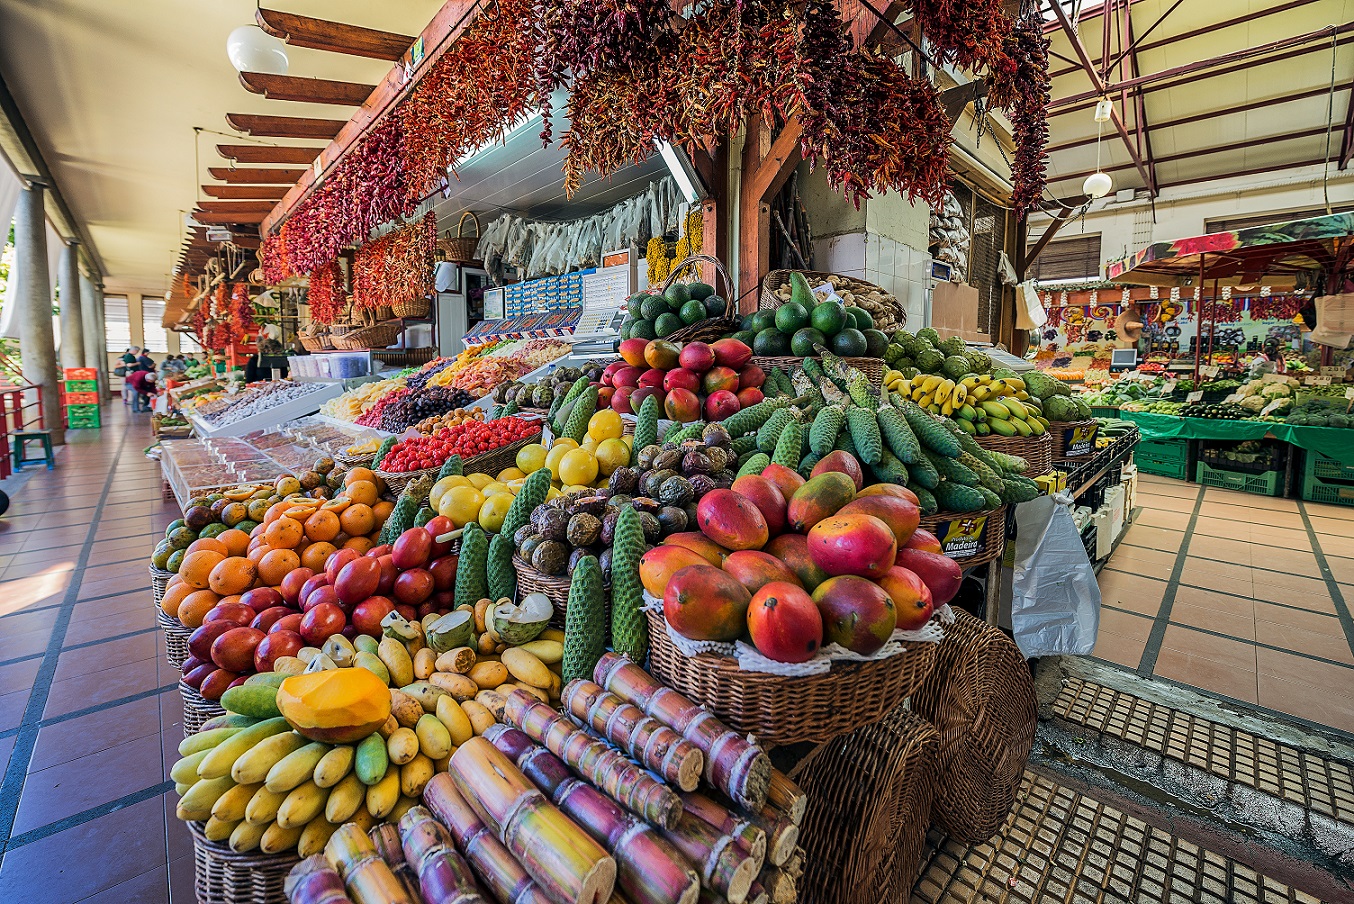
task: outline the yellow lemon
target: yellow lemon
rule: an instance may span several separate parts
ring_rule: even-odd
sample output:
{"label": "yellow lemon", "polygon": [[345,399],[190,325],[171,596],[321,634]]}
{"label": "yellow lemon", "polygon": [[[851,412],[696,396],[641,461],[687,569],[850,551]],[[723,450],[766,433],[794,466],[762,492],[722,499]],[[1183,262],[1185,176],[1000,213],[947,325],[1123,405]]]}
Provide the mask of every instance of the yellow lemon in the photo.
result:
{"label": "yellow lemon", "polygon": [[524,478],[527,474],[518,467],[509,467],[500,472],[495,478],[497,481],[506,483],[511,480]]}
{"label": "yellow lemon", "polygon": [[570,449],[575,449],[579,447],[579,443],[571,438],[567,437],[556,437],[553,441],[550,447],[551,451],[559,448]]}
{"label": "yellow lemon", "polygon": [[566,453],[559,462],[559,474],[561,481],[569,484],[578,485],[589,484],[596,479],[599,469],[597,460],[592,453],[581,448]]}
{"label": "yellow lemon", "polygon": [[545,467],[550,470],[554,479],[559,481],[560,477],[560,462],[567,453],[577,450],[572,446],[557,444],[551,448],[545,459]]}
{"label": "yellow lemon", "polygon": [[618,468],[628,465],[630,458],[630,450],[620,438],[611,438],[603,441],[599,446],[596,454],[596,458],[601,475],[609,477]]}
{"label": "yellow lemon", "polygon": [[485,501],[484,497],[475,487],[457,486],[446,491],[443,495],[437,510],[439,514],[450,519],[457,529],[476,520]]}
{"label": "yellow lemon", "polygon": [[599,444],[599,441],[589,436],[579,448],[581,450],[586,451],[595,455],[597,449]]}
{"label": "yellow lemon", "polygon": [[504,519],[513,500],[512,495],[505,493],[499,493],[486,498],[478,513],[478,522],[486,531],[497,532],[501,529]]}
{"label": "yellow lemon", "polygon": [[545,466],[547,451],[545,447],[537,442],[525,446],[519,450],[516,456],[516,466],[525,474],[529,474]]}
{"label": "yellow lemon", "polygon": [[599,441],[620,438],[623,432],[623,424],[620,414],[614,410],[609,408],[597,411],[589,420],[587,434]]}
{"label": "yellow lemon", "polygon": [[494,495],[513,495],[512,490],[505,483],[495,480],[481,488],[481,494],[487,498]]}
{"label": "yellow lemon", "polygon": [[453,482],[457,478],[453,477],[447,477],[439,480],[434,484],[429,493],[428,502],[428,506],[434,510],[438,509],[441,499],[446,492],[457,484]]}
{"label": "yellow lemon", "polygon": [[477,489],[481,489],[493,481],[493,479],[490,475],[481,473],[466,475],[471,484]]}
{"label": "yellow lemon", "polygon": [[546,500],[549,501],[560,497],[562,494],[561,490],[557,487],[552,485],[547,492]]}

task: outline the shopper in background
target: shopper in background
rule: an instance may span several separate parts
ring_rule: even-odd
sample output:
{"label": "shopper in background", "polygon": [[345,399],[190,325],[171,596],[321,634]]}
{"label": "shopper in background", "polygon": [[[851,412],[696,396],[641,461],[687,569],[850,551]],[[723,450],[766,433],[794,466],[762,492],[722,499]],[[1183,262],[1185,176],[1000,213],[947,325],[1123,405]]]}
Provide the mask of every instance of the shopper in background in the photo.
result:
{"label": "shopper in background", "polygon": [[138,365],[151,370],[155,369],[156,365],[155,361],[151,358],[146,350],[142,349],[139,356],[137,357],[136,362]]}
{"label": "shopper in background", "polygon": [[151,401],[157,392],[155,372],[151,369],[138,365],[138,369],[131,374],[127,379],[135,391],[134,413],[151,412]]}
{"label": "shopper in background", "polygon": [[115,370],[115,375],[122,377],[124,381],[122,392],[122,400],[125,405],[131,405],[135,397],[135,390],[130,386],[129,378],[137,367],[137,353],[141,350],[137,347],[130,347],[124,351],[120,359],[122,365]]}

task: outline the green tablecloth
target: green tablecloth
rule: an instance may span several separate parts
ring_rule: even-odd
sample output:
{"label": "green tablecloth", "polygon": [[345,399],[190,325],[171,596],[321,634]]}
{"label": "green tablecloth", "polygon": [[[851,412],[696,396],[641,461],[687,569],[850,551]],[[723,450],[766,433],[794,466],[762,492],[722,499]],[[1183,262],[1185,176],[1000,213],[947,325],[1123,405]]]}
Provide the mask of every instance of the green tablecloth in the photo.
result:
{"label": "green tablecloth", "polygon": [[1121,417],[1137,424],[1142,439],[1152,441],[1180,438],[1193,439],[1240,441],[1270,437],[1310,451],[1315,451],[1354,468],[1354,429],[1300,426],[1271,422],[1193,418],[1143,412],[1121,412]]}

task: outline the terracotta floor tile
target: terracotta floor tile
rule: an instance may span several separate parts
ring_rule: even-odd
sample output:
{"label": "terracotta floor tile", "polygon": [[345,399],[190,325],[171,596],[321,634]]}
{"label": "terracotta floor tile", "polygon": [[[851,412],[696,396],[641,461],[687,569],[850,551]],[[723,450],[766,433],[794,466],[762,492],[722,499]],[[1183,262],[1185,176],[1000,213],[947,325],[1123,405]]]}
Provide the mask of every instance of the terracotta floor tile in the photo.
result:
{"label": "terracotta floor tile", "polygon": [[1335,693],[1328,687],[1318,687],[1292,678],[1261,674],[1258,679],[1258,702],[1262,706],[1347,732],[1354,732],[1354,697]]}
{"label": "terracotta floor tile", "polygon": [[40,575],[71,571],[75,568],[78,549],[51,552],[23,553],[16,555],[0,577],[0,581],[6,582]]}
{"label": "terracotta floor tile", "polygon": [[1252,564],[1258,569],[1279,572],[1300,577],[1319,579],[1321,574],[1314,555],[1309,549],[1284,549],[1265,547],[1255,547]]}
{"label": "terracotta floor tile", "polygon": [[[63,602],[72,579],[73,573],[67,569],[8,581],[0,582],[0,615],[7,615],[29,609],[34,609]],[[11,658],[0,651],[0,659]]]}
{"label": "terracotta floor tile", "polygon": [[1184,530],[1188,528],[1191,518],[1191,514],[1187,512],[1171,511],[1159,511],[1151,509],[1141,512],[1135,521],[1138,525],[1162,528],[1174,530]]}
{"label": "terracotta floor tile", "polygon": [[1105,630],[1103,624],[1097,636],[1096,644],[1091,655],[1097,658],[1134,669],[1138,668],[1146,643],[1146,637],[1137,638],[1127,637]]}
{"label": "terracotta floor tile", "polygon": [[20,548],[24,551],[33,551],[53,549],[62,549],[82,544],[89,538],[89,525],[78,526],[35,530],[26,533],[22,544]]}
{"label": "terracotta floor tile", "polygon": [[155,616],[147,593],[147,603],[141,607],[124,611],[105,614],[88,613],[77,619],[73,618],[66,631],[65,645],[68,646],[90,642],[133,632],[151,629],[157,626]]}
{"label": "terracotta floor tile", "polygon": [[1324,554],[1332,556],[1354,557],[1354,539],[1348,536],[1338,537],[1327,535],[1318,536],[1318,542]]}
{"label": "terracotta floor tile", "polygon": [[1154,669],[1154,675],[1169,679],[1182,684],[1224,695],[1235,699],[1253,703],[1257,701],[1256,672],[1238,669],[1201,655],[1164,647],[1160,650]]}
{"label": "terracotta floor tile", "polygon": [[1181,572],[1180,583],[1242,596],[1250,596],[1252,592],[1251,571],[1249,567],[1235,565],[1204,559],[1188,557]]}
{"label": "terracotta floor tile", "polygon": [[1146,617],[1110,609],[1102,609],[1100,620],[1100,629],[1126,638],[1146,640],[1150,633],[1153,625],[1153,619]]}
{"label": "terracotta floor tile", "polygon": [[1128,528],[1122,542],[1127,545],[1151,549],[1169,551],[1179,551],[1184,541],[1184,533],[1180,531],[1169,530],[1143,525],[1135,525]]}
{"label": "terracotta floor tile", "polygon": [[1325,598],[1329,596],[1329,590],[1324,580],[1313,577],[1305,577],[1297,574],[1255,569],[1251,576],[1256,597],[1266,597],[1271,589],[1295,595]]}
{"label": "terracotta floor tile", "polygon": [[1327,564],[1336,580],[1342,583],[1354,584],[1354,558],[1348,558],[1326,555]]}
{"label": "terracotta floor tile", "polygon": [[11,736],[0,739],[0,771],[6,770],[11,756],[17,741],[17,736]]}
{"label": "terracotta floor tile", "polygon": [[50,628],[36,630],[12,635],[8,635],[0,630],[0,661],[5,661],[40,654],[46,651],[50,640],[51,632]]}
{"label": "terracotta floor tile", "polygon": [[60,680],[97,672],[112,667],[146,659],[154,659],[157,654],[156,638],[153,631],[119,639],[106,641],[77,649],[66,650],[60,654],[54,678]]}
{"label": "terracotta floor tile", "polygon": [[1324,632],[1311,632],[1286,623],[1255,621],[1255,639],[1260,643],[1354,666],[1354,654],[1347,639],[1343,635],[1337,636]]}
{"label": "terracotta floor tile", "polygon": [[194,848],[189,831],[186,826],[175,814],[178,798],[171,790],[162,797],[166,822],[168,858],[173,862],[183,856],[193,856]]}
{"label": "terracotta floor tile", "polygon": [[1208,486],[1205,490],[1205,503],[1209,502],[1226,504],[1277,511],[1297,512],[1297,500],[1275,497],[1269,497]]}
{"label": "terracotta floor tile", "polygon": [[29,771],[34,772],[65,763],[151,735],[160,737],[159,707],[157,697],[148,697],[42,727],[39,731]]}
{"label": "terracotta floor tile", "polygon": [[18,727],[23,721],[24,714],[29,701],[30,689],[24,688],[0,695],[0,731],[6,731]]}
{"label": "terracotta floor tile", "polygon": [[1256,651],[1259,674],[1305,682],[1324,689],[1328,692],[1346,692],[1354,695],[1354,667],[1325,663],[1294,654],[1258,647]]}
{"label": "terracotta floor tile", "polygon": [[55,623],[59,611],[55,608],[44,608],[33,611],[21,611],[4,617],[0,624],[0,628],[6,633],[18,634],[33,631],[45,630],[49,631]]}
{"label": "terracotta floor tile", "polygon": [[1309,502],[1304,504],[1310,517],[1319,517],[1347,521],[1354,521],[1354,507]]}
{"label": "terracotta floor tile", "polygon": [[1109,559],[1108,566],[1117,570],[1163,579],[1169,578],[1178,555],[1174,552],[1146,549],[1139,547],[1120,545]]}
{"label": "terracotta floor tile", "polygon": [[1246,506],[1205,501],[1200,507],[1200,514],[1219,519],[1247,523],[1258,526],[1283,528],[1297,530],[1305,530],[1301,515],[1295,511],[1279,511]]}
{"label": "terracotta floor tile", "polygon": [[1256,626],[1252,615],[1240,615],[1214,609],[1183,603],[1177,598],[1172,607],[1170,618],[1171,624],[1184,625],[1210,631],[1246,641],[1255,641]]}
{"label": "terracotta floor tile", "polygon": [[0,667],[0,695],[28,689],[32,687],[34,679],[41,665],[41,658],[35,658]]}
{"label": "terracotta floor tile", "polygon": [[44,718],[49,718],[84,709],[114,700],[152,690],[159,686],[155,659],[148,659],[112,667],[77,677],[52,682]]}
{"label": "terracotta floor tile", "polygon": [[1263,601],[1257,600],[1253,602],[1256,621],[1295,627],[1307,632],[1339,637],[1345,637],[1340,620],[1332,613],[1324,613],[1292,608]]}
{"label": "terracotta floor tile", "polygon": [[1195,521],[1194,535],[1195,539],[1201,536],[1249,541],[1250,535],[1250,525],[1227,519],[1201,516]]}
{"label": "terracotta floor tile", "polygon": [[1112,570],[1107,568],[1100,573],[1099,580],[1103,604],[1140,613],[1147,616],[1155,616],[1159,610],[1167,585],[1162,581]]}
{"label": "terracotta floor tile", "polygon": [[1282,527],[1274,527],[1263,525],[1255,525],[1251,527],[1250,536],[1251,541],[1259,545],[1270,546],[1288,549],[1310,549],[1310,539],[1305,530]]}
{"label": "terracotta floor tile", "polygon": [[1182,605],[1222,612],[1238,617],[1252,618],[1254,613],[1253,602],[1249,597],[1238,596],[1214,590],[1183,585],[1178,585],[1173,607]]}
{"label": "terracotta floor tile", "polygon": [[160,866],[85,899],[79,904],[163,904],[168,900],[169,890],[168,866]]}
{"label": "terracotta floor tile", "polygon": [[80,901],[166,863],[164,822],[160,800],[153,798],[7,852],[0,867],[0,900],[38,904]]}
{"label": "terracotta floor tile", "polygon": [[1315,612],[1335,614],[1335,608],[1328,591],[1324,586],[1315,592],[1296,592],[1266,583],[1257,583],[1252,586],[1252,596],[1257,600],[1280,603],[1295,608]]}
{"label": "terracotta floor tile", "polygon": [[149,609],[153,611],[153,598],[149,589],[141,589],[122,594],[78,601],[73,608],[72,620],[102,616],[141,609]]}
{"label": "terracotta floor tile", "polygon": [[1221,637],[1177,625],[1168,626],[1162,641],[1163,650],[1167,648],[1180,652],[1204,657],[1236,670],[1255,672],[1257,659],[1256,648],[1251,642],[1225,637]]}
{"label": "terracotta floor tile", "polygon": [[1191,557],[1200,558],[1246,566],[1252,565],[1252,551],[1257,548],[1247,540],[1219,537],[1195,533],[1190,539],[1188,552]]}
{"label": "terracotta floor tile", "polygon": [[1329,535],[1339,537],[1349,536],[1351,530],[1350,521],[1333,518],[1318,516],[1313,510],[1312,506],[1308,504],[1309,520],[1315,533],[1319,535]]}
{"label": "terracotta floor tile", "polygon": [[[198,904],[194,886],[195,880],[195,863],[192,854],[174,860],[169,866],[169,904]],[[182,833],[187,834],[186,827]],[[175,830],[171,826],[170,833]]]}
{"label": "terracotta floor tile", "polygon": [[149,599],[151,592],[149,574],[143,571],[144,576],[132,578],[120,577],[97,580],[85,580],[81,583],[78,598],[84,600],[116,593],[122,593],[144,587],[144,592]]}

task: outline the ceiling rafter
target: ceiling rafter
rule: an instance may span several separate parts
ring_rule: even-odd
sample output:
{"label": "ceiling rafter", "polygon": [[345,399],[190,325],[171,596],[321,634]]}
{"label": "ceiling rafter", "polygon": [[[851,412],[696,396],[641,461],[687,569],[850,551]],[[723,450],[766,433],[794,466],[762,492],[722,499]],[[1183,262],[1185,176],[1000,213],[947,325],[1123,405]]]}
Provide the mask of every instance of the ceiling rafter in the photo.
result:
{"label": "ceiling rafter", "polygon": [[[1156,165],[1152,154],[1150,131],[1142,92],[1140,88],[1132,90],[1136,139],[1147,169],[1149,194],[1154,198],[1158,192]],[[1121,46],[1124,40],[1128,42],[1127,50],[1121,52],[1116,62],[1121,61],[1127,56],[1130,75],[1137,78],[1140,72],[1133,26],[1129,5],[1125,3],[1122,16]],[[1129,91],[1125,90],[1120,93],[1121,102],[1126,110],[1130,99]],[[1163,20],[1182,0],[1178,1],[1154,23],[1153,28]]]}
{"label": "ceiling rafter", "polygon": [[250,92],[273,100],[277,100],[346,106],[361,106],[376,86],[345,81],[268,74],[253,72],[241,72],[238,77],[242,85]]}
{"label": "ceiling rafter", "polygon": [[220,144],[215,147],[220,157],[240,163],[265,164],[301,164],[308,165],[318,156],[322,149],[317,147],[279,147],[260,145],[235,145]]}
{"label": "ceiling rafter", "polygon": [[194,210],[192,214],[195,221],[203,225],[253,225],[261,223],[267,213],[215,213],[202,210]]}
{"label": "ceiling rafter", "polygon": [[267,213],[273,206],[272,202],[266,200],[250,201],[214,201],[202,200],[197,202],[198,209],[211,213]]}
{"label": "ceiling rafter", "polygon": [[1345,170],[1354,159],[1354,80],[1352,79],[1347,88],[1351,92],[1348,100],[1338,157],[1338,169]]}
{"label": "ceiling rafter", "polygon": [[225,117],[228,125],[233,130],[255,137],[311,139],[321,139],[332,140],[343,126],[345,121],[313,118],[234,113],[227,113]]}
{"label": "ceiling rafter", "polygon": [[226,183],[245,184],[287,185],[294,182],[308,170],[287,168],[233,168],[211,167],[208,169],[209,177]]}
{"label": "ceiling rafter", "polygon": [[233,185],[205,184],[200,187],[206,195],[220,199],[277,201],[286,193],[286,185]]}
{"label": "ceiling rafter", "polygon": [[414,37],[274,10],[258,8],[256,12],[256,22],[265,32],[294,46],[323,51],[390,61],[398,60],[413,43]]}

